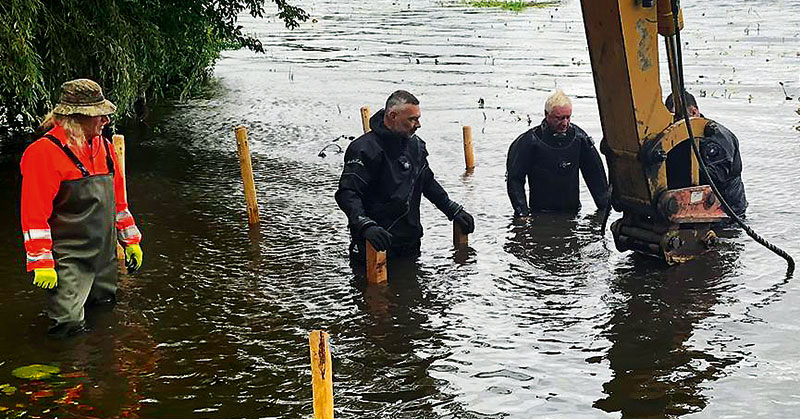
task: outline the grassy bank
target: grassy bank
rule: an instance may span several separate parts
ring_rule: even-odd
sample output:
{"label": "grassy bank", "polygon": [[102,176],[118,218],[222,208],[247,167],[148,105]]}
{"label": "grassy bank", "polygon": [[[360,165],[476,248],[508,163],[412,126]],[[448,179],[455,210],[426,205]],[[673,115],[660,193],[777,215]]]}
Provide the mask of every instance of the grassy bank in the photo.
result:
{"label": "grassy bank", "polygon": [[493,0],[479,0],[475,1],[469,1],[467,2],[470,6],[484,8],[501,8],[507,10],[518,12],[530,7],[548,7],[557,4],[557,1],[537,1]]}

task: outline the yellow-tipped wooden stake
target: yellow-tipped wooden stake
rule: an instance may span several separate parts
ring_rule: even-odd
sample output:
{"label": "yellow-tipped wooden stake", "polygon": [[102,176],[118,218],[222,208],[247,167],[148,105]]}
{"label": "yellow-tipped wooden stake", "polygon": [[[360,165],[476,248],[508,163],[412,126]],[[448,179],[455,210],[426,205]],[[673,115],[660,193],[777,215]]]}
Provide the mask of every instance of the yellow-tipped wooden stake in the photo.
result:
{"label": "yellow-tipped wooden stake", "polygon": [[319,330],[310,331],[309,337],[312,377],[314,419],[333,419],[333,395],[332,372],[332,362],[329,341],[329,336],[326,332]]}
{"label": "yellow-tipped wooden stake", "polygon": [[368,284],[378,284],[387,282],[386,255],[386,251],[376,251],[370,242],[366,240],[367,276]]}
{"label": "yellow-tipped wooden stake", "polygon": [[466,170],[470,172],[474,170],[475,163],[474,156],[472,140],[472,132],[470,126],[463,126],[462,130],[463,132],[463,140],[464,152],[465,158]]}
{"label": "yellow-tipped wooden stake", "polygon": [[[112,142],[114,147],[117,158],[118,166],[124,181],[126,179],[125,172],[125,147],[124,136],[120,134],[115,134],[112,138]],[[117,256],[120,266],[124,268],[125,255],[123,247],[117,242]]]}
{"label": "yellow-tipped wooden stake", "polygon": [[370,115],[370,110],[368,106],[365,106],[360,108],[361,117],[363,132],[366,133],[370,131],[369,123]]}
{"label": "yellow-tipped wooden stake", "polygon": [[461,226],[457,222],[453,222],[453,243],[456,250],[462,250],[468,246],[468,234],[464,233]]}
{"label": "yellow-tipped wooden stake", "polygon": [[242,176],[247,207],[248,218],[251,225],[255,225],[259,223],[259,214],[254,181],[246,127],[244,126],[235,127],[235,131],[237,142],[237,149],[240,162]]}
{"label": "yellow-tipped wooden stake", "polygon": [[115,134],[112,138],[113,143],[117,157],[119,168],[121,172],[124,180],[125,176],[125,140],[123,135],[119,134]]}

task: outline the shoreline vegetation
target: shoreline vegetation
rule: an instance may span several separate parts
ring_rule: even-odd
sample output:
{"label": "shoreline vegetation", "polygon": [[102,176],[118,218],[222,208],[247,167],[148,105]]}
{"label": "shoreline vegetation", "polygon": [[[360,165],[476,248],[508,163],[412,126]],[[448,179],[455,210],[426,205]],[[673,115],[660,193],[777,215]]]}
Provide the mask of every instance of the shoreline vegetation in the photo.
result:
{"label": "shoreline vegetation", "polygon": [[473,7],[480,8],[500,8],[506,10],[518,12],[522,11],[528,8],[540,8],[549,7],[558,4],[558,1],[535,1],[513,0],[468,0],[467,4]]}
{"label": "shoreline vegetation", "polygon": [[[59,88],[63,82],[77,78],[90,78],[101,85],[107,98],[118,106],[117,117],[121,119],[133,118],[145,112],[148,106],[166,98],[182,99],[199,94],[207,83],[221,51],[238,47],[260,52],[265,51],[259,39],[243,32],[237,17],[246,13],[255,18],[273,18],[283,22],[287,28],[293,29],[309,18],[308,13],[284,0],[200,0],[184,3],[167,0],[106,0],[90,8],[81,0],[67,0],[55,3],[38,0],[5,0],[0,3],[0,147],[7,143],[24,142],[45,115],[57,101]],[[265,6],[272,6],[274,10],[265,10]]]}

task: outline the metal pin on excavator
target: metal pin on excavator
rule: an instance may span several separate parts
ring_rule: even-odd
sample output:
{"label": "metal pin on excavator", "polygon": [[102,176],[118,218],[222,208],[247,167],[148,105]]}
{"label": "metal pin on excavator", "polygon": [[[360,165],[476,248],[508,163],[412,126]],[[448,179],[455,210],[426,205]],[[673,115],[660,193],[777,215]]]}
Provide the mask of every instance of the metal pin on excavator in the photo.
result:
{"label": "metal pin on excavator", "polygon": [[[676,25],[671,0],[581,0],[604,138],[601,148],[608,162],[614,209],[623,212],[623,217],[612,224],[611,228],[617,249],[621,251],[630,250],[658,257],[671,264],[684,262],[706,251],[717,239],[710,225],[728,218],[710,187],[700,184],[698,161],[692,151],[688,131],[680,110],[674,118],[662,102],[658,53],[658,33],[665,38],[673,97],[681,100],[681,75],[677,60]],[[690,119],[693,133],[702,133],[710,121],[700,116]],[[678,10],[678,25],[682,27],[682,15]],[[675,110],[683,109],[681,102],[676,102]]]}

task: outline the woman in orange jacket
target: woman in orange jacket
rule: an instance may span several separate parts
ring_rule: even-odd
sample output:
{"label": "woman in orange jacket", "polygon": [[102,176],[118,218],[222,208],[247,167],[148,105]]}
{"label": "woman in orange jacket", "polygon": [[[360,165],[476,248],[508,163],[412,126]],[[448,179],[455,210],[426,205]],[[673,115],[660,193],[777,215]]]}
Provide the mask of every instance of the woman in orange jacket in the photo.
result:
{"label": "woman in orange jacket", "polygon": [[27,271],[34,271],[34,284],[49,291],[48,315],[53,321],[48,333],[56,335],[70,335],[84,330],[84,308],[86,304],[108,304],[116,302],[117,275],[116,242],[125,247],[126,264],[131,273],[142,264],[141,235],[128,208],[124,178],[113,148],[100,133],[117,107],[103,97],[101,86],[85,78],[62,83],[59,102],[43,123],[48,132],[28,147],[24,153],[20,165],[22,174],[21,221],[27,257]]}

